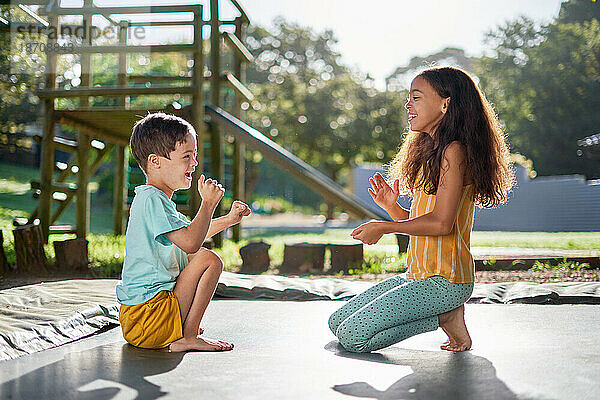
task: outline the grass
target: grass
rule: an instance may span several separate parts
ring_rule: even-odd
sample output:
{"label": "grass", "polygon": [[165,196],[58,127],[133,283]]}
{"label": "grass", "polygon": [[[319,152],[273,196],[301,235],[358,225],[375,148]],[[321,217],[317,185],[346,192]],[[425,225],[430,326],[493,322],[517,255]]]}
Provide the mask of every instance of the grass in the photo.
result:
{"label": "grass", "polygon": [[546,263],[542,263],[538,261],[535,262],[533,266],[528,271],[540,272],[550,270],[574,270],[579,271],[592,269],[589,263],[584,263],[569,261],[565,259],[556,265],[551,265]]}
{"label": "grass", "polygon": [[[29,188],[29,180],[39,178],[39,170],[0,163],[0,228],[4,233],[4,248],[10,263],[15,264],[15,258],[12,234],[12,220],[17,217],[26,217],[37,207],[37,200],[32,198]],[[471,246],[496,247],[544,248],[563,250],[600,250],[600,232],[558,233],[534,232],[483,232],[477,231],[472,233]],[[92,193],[93,212],[91,216],[91,233],[88,237],[89,243],[89,256],[91,264],[91,275],[117,277],[120,273],[124,255],[124,236],[110,234],[112,227],[112,205],[95,200]],[[249,242],[262,240],[271,245],[269,252],[272,266],[277,267],[282,263],[285,243],[311,242],[328,243],[354,243],[349,237],[350,229],[330,229],[321,234],[270,231],[266,233],[244,232],[244,240],[238,244],[226,239],[222,248],[217,250],[223,259],[227,270],[236,271],[242,262],[239,253],[239,248]],[[388,272],[402,272],[406,267],[406,255],[398,255],[395,236],[386,234],[377,245],[364,247],[364,262],[361,268],[354,269],[350,273],[354,275],[377,274]],[[556,267],[539,263],[533,267],[537,270],[555,268],[586,269],[586,264],[564,263]],[[45,249],[50,261],[54,259],[53,241],[73,238],[75,235],[53,235]],[[73,224],[75,219],[74,207],[70,207],[57,223],[62,224]]]}
{"label": "grass", "polygon": [[475,247],[502,247],[525,248],[544,248],[562,250],[600,250],[600,232],[511,232],[485,231],[473,231],[471,238],[471,245]]}

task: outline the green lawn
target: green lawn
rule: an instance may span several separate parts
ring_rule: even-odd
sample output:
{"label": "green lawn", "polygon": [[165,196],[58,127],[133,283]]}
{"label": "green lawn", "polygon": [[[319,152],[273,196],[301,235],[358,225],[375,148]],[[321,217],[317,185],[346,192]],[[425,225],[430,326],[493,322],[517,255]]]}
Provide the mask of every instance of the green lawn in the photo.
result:
{"label": "green lawn", "polygon": [[[37,200],[32,198],[29,188],[29,180],[39,178],[39,172],[35,169],[4,164],[0,164],[0,228],[4,233],[4,247],[10,262],[15,263],[12,233],[12,220],[16,217],[26,217],[37,207]],[[592,250],[600,250],[600,232],[558,233],[534,232],[476,232],[472,234],[471,246],[498,247],[508,247]],[[123,261],[124,251],[124,236],[115,236],[110,234],[112,227],[112,205],[97,200],[92,193],[91,233],[88,237],[89,243],[89,253],[93,274],[103,276],[118,276]],[[281,232],[253,233],[245,232],[244,239],[240,244],[225,239],[223,248],[217,250],[225,261],[226,269],[235,271],[241,263],[239,248],[251,241],[263,240],[271,245],[269,252],[272,266],[277,266],[282,263],[284,243],[311,242],[329,243],[352,242],[349,236],[351,229],[329,229],[322,234]],[[405,264],[405,255],[399,256],[395,247],[396,240],[394,235],[386,235],[376,246],[365,246],[365,262],[362,270],[354,273],[370,272],[375,273],[401,271]],[[57,223],[62,224],[71,224],[75,221],[73,205]],[[53,235],[51,241],[75,237],[72,235]],[[46,248],[47,255],[53,260],[53,247],[50,243]]]}

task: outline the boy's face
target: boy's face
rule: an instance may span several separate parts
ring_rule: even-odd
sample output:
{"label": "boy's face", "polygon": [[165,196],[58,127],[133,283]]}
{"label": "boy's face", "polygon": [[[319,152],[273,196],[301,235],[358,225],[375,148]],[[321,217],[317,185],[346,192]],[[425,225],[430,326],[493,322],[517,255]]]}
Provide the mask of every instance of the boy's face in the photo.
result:
{"label": "boy's face", "polygon": [[192,175],[198,163],[196,159],[197,153],[197,143],[195,135],[187,134],[185,142],[177,143],[174,150],[169,154],[169,158],[159,156],[160,160],[159,167],[155,169],[156,174],[155,177],[160,179],[165,186],[172,191],[180,189],[186,189],[190,188],[192,180]]}

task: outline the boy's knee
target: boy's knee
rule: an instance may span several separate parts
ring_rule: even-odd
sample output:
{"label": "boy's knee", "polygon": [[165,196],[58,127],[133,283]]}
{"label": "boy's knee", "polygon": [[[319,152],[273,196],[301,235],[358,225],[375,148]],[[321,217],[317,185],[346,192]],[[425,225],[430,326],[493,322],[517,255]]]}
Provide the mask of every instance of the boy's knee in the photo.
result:
{"label": "boy's knee", "polygon": [[216,269],[223,270],[224,264],[220,256],[215,252],[211,250],[202,248],[199,252],[194,254],[190,261],[190,264],[197,264],[201,267],[209,266]]}
{"label": "boy's knee", "polygon": [[215,252],[212,250],[208,250],[207,248],[206,253],[207,260],[212,267],[219,269],[222,271],[224,266],[224,263],[220,256]]}

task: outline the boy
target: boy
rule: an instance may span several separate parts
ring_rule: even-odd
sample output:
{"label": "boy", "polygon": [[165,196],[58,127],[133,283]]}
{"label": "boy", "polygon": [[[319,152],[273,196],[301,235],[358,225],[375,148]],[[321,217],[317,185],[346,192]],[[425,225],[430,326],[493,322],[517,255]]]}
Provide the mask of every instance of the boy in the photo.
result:
{"label": "boy", "polygon": [[136,187],[127,228],[125,244],[126,249],[121,282],[116,287],[117,298],[121,304],[119,315],[124,338],[132,345],[145,348],[166,348],[170,351],[224,351],[233,349],[233,344],[217,340],[199,338],[203,331],[199,326],[204,313],[214,293],[224,263],[216,253],[201,247],[206,239],[241,221],[250,211],[247,205],[238,201],[233,202],[229,215],[212,219],[214,210],[226,191],[215,181],[201,176],[198,181],[198,190],[202,198],[201,206],[191,222],[177,211],[171,198],[175,190],[190,188],[194,170],[197,165],[196,156],[197,143],[195,130],[189,123],[178,117],[161,113],[153,113],[135,123],[130,142],[132,153],[146,175],[146,184]]}

